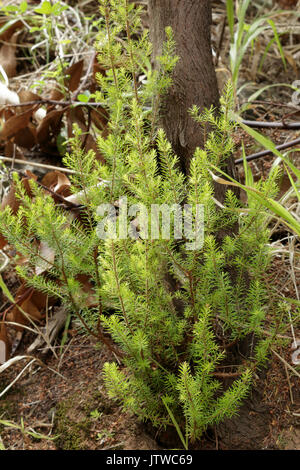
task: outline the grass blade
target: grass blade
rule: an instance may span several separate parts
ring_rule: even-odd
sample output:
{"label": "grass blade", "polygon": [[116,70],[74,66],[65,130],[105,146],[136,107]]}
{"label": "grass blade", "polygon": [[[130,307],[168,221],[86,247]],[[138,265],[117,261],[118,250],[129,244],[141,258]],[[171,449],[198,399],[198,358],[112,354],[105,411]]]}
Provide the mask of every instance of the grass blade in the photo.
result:
{"label": "grass blade", "polygon": [[227,0],[226,4],[227,14],[227,18],[230,32],[231,42],[232,43],[234,39],[234,4],[233,0]]}
{"label": "grass blade", "polygon": [[186,451],[187,449],[188,451],[188,446],[187,442],[184,438],[179,426],[172,412],[167,403],[167,401],[165,397],[162,397],[162,400],[166,408],[173,423],[175,427],[179,437]]}
{"label": "grass blade", "polygon": [[269,19],[268,22],[272,28],[274,34],[275,40],[277,44],[280,54],[282,61],[284,65],[285,70],[287,70],[286,62],[284,54],[280,40],[275,23],[274,22],[272,19]]}

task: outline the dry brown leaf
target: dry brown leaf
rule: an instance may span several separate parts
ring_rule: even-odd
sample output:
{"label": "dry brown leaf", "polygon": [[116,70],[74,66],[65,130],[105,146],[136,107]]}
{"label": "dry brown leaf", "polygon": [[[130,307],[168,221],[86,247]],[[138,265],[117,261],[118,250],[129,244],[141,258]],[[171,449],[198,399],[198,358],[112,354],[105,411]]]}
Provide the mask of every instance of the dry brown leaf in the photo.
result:
{"label": "dry brown leaf", "polygon": [[[24,312],[28,314],[31,318],[32,319],[38,321],[42,320],[44,317],[41,312],[39,308],[36,305],[31,299],[26,299],[20,306]],[[26,321],[27,323],[27,318]]]}
{"label": "dry brown leaf", "polygon": [[[25,89],[20,91],[18,95],[20,103],[32,102],[35,101],[37,102],[42,101],[42,98],[38,95],[29,90],[25,90]],[[44,118],[46,114],[46,110],[45,109],[41,107],[37,109],[33,115],[34,119],[36,120],[39,125],[41,122]],[[27,105],[29,106],[23,106],[23,110],[29,110],[31,105]],[[34,132],[35,138],[36,141],[36,132]]]}
{"label": "dry brown leaf", "polygon": [[20,204],[20,203],[16,197],[15,190],[15,186],[13,185],[12,184],[9,190],[4,196],[1,203],[1,210],[4,210],[5,207],[9,206],[14,214],[16,214],[19,208]]}
{"label": "dry brown leaf", "polygon": [[16,331],[20,332],[24,330],[23,325],[28,325],[29,321],[23,314],[20,310],[21,308],[27,315],[26,309],[23,308],[23,303],[18,306],[13,307],[13,308],[6,316],[7,321],[14,323],[16,323],[17,324],[12,326]]}
{"label": "dry brown leaf", "polygon": [[103,156],[100,152],[98,148],[95,139],[91,136],[93,135],[88,134],[85,144],[85,149],[86,151],[93,150],[93,151],[95,154],[95,158],[99,161],[103,163],[105,163],[105,160]]}
{"label": "dry brown leaf", "polygon": [[10,356],[11,350],[11,343],[8,337],[6,325],[4,323],[0,324],[0,364],[2,364],[8,360]]}
{"label": "dry brown leaf", "polygon": [[[63,99],[64,97],[64,95],[60,89],[56,88],[55,88],[51,90],[49,97],[50,100],[59,101]],[[49,104],[48,109],[53,108],[53,105],[51,104]]]}
{"label": "dry brown leaf", "polygon": [[5,121],[6,121],[12,117],[16,115],[15,114],[12,109],[11,109],[7,107],[2,110],[2,114],[1,114],[4,120]]}
{"label": "dry brown leaf", "polygon": [[80,137],[86,151],[91,150],[95,151],[96,159],[104,163],[104,159],[99,151],[96,143],[93,137],[89,132],[88,128],[86,124],[86,121],[83,109],[79,107],[76,108],[70,108],[67,113],[68,133],[69,137],[73,137],[73,124],[76,123],[80,127],[83,132]]}
{"label": "dry brown leaf", "polygon": [[83,69],[83,60],[79,60],[81,61],[75,63],[67,69],[66,69],[65,73],[70,77],[65,79],[65,83],[66,87],[72,92],[76,91],[79,85]]}
{"label": "dry brown leaf", "polygon": [[[6,42],[10,40],[10,39],[17,29],[22,29],[24,26],[23,22],[21,20],[17,20],[3,31],[0,35],[0,40],[4,42]],[[2,19],[4,19],[3,24],[1,21],[0,27],[3,28],[4,26],[5,21],[5,17]]]}
{"label": "dry brown leaf", "polygon": [[[20,102],[21,103],[23,103],[35,101],[41,101],[42,98],[38,95],[34,93],[29,90],[23,89],[18,94]],[[28,111],[31,107],[33,105],[29,105],[21,108],[25,111]]]}
{"label": "dry brown leaf", "polygon": [[[1,203],[0,210],[4,210],[8,205],[14,214],[16,214],[20,206],[20,200],[16,197],[15,186],[16,185],[12,184],[8,192],[4,196]],[[32,198],[32,192],[30,187],[29,180],[32,179],[36,180],[38,178],[28,170],[26,170],[26,176],[21,181],[24,187],[27,194]],[[0,234],[0,249],[7,245],[7,240]]]}
{"label": "dry brown leaf", "polygon": [[93,123],[101,132],[102,130],[102,135],[105,139],[106,138],[108,134],[108,126],[109,116],[107,112],[104,108],[100,107],[91,110],[91,119]]}
{"label": "dry brown leaf", "polygon": [[1,48],[0,49],[0,63],[3,68],[5,71],[8,78],[14,77],[16,74],[17,61],[16,58],[16,43],[19,32],[15,32],[7,42],[7,43],[3,44]]}
{"label": "dry brown leaf", "polygon": [[42,311],[46,309],[46,307],[50,307],[51,306],[55,303],[55,299],[47,297],[49,296],[36,290],[34,290],[31,297],[31,301],[35,304],[36,308],[40,311]]}
{"label": "dry brown leaf", "polygon": [[15,134],[14,138],[14,142],[19,146],[27,149],[31,149],[37,142],[37,135],[36,128],[33,124],[29,122],[26,128],[21,130]]}
{"label": "dry brown leaf", "polygon": [[[5,142],[4,155],[7,157],[12,158],[15,156],[16,158],[16,150],[17,150],[14,144],[10,139],[9,141]],[[20,152],[18,152],[18,154],[17,158],[21,158]]]}
{"label": "dry brown leaf", "polygon": [[38,95],[29,90],[25,89],[23,89],[18,93],[21,104],[29,101],[40,101],[42,98]]}
{"label": "dry brown leaf", "polygon": [[96,83],[96,74],[99,73],[104,76],[106,75],[106,70],[104,66],[99,63],[97,56],[95,56],[93,66],[93,78]]}
{"label": "dry brown leaf", "polygon": [[11,138],[17,134],[20,130],[25,129],[28,125],[33,114],[36,110],[38,106],[33,106],[28,110],[20,114],[15,115],[6,120],[0,133],[0,139],[6,140]]}
{"label": "dry brown leaf", "polygon": [[33,196],[32,191],[30,184],[30,180],[32,179],[35,181],[37,180],[37,176],[34,174],[29,170],[25,170],[25,172],[26,176],[21,179],[21,183],[22,183],[28,196],[31,197]]}
{"label": "dry brown leaf", "polygon": [[[75,91],[78,88],[83,68],[83,59],[71,66],[65,70],[65,87],[71,92]],[[64,99],[64,93],[57,87],[51,90],[50,94],[49,99],[55,101],[60,101]],[[54,105],[50,103],[48,106],[48,110],[52,110]]]}
{"label": "dry brown leaf", "polygon": [[43,178],[41,182],[42,184],[50,189],[56,193],[63,196],[69,196],[71,193],[70,189],[71,183],[67,176],[64,174],[58,171],[51,171],[46,174]]}
{"label": "dry brown leaf", "polygon": [[[30,297],[32,294],[32,289],[27,288],[23,283],[18,289],[15,296],[15,300],[16,304],[11,308],[8,309],[7,313],[3,314],[5,315],[5,320],[17,323],[21,325],[25,325],[28,321],[20,311],[18,307],[22,303],[23,303],[26,298],[26,297]],[[23,329],[19,326],[14,326],[14,328],[18,331],[22,331]]]}
{"label": "dry brown leaf", "polygon": [[[22,325],[26,325],[29,323],[29,319],[25,316],[31,317],[30,318],[35,321],[40,321],[44,318],[44,314],[42,313],[45,309],[47,305],[48,300],[46,295],[42,293],[36,291],[32,288],[28,288],[25,284],[22,284],[17,291],[15,298],[16,303],[7,313],[5,317],[7,321],[13,322],[19,324],[13,327],[18,331],[23,331]],[[22,313],[23,311],[25,315]]]}
{"label": "dry brown leaf", "polygon": [[50,141],[53,135],[58,135],[61,125],[61,120],[63,115],[67,108],[64,108],[60,110],[53,110],[47,113],[46,115],[37,128],[37,140],[39,144],[44,144]]}
{"label": "dry brown leaf", "polygon": [[[68,109],[67,115],[68,131],[68,135],[70,139],[73,135],[73,124],[76,123],[84,133],[87,131],[86,121],[83,110],[81,107],[75,107],[77,108],[72,108]],[[85,137],[84,135],[80,136],[84,139]]]}
{"label": "dry brown leaf", "polygon": [[27,265],[29,260],[29,256],[24,255],[18,252],[16,252],[16,257],[14,261],[17,266],[22,266]]}
{"label": "dry brown leaf", "polygon": [[0,250],[4,248],[7,244],[7,240],[1,235],[3,234],[0,234]]}
{"label": "dry brown leaf", "polygon": [[76,276],[76,280],[80,282],[82,286],[82,291],[86,294],[88,294],[88,296],[85,300],[84,306],[88,308],[95,307],[98,305],[99,300],[96,294],[93,286],[90,280],[89,276],[88,276],[84,274],[80,274]]}
{"label": "dry brown leaf", "polygon": [[[16,185],[12,184],[7,194],[3,197],[0,210],[4,210],[5,207],[9,206],[14,214],[16,214],[19,208],[20,204],[20,203],[19,199],[17,199],[15,190],[15,186]],[[31,197],[32,197],[32,193],[29,181],[31,179],[37,180],[37,177],[32,173],[28,170],[26,170],[26,177],[23,177],[21,181],[27,194]]]}

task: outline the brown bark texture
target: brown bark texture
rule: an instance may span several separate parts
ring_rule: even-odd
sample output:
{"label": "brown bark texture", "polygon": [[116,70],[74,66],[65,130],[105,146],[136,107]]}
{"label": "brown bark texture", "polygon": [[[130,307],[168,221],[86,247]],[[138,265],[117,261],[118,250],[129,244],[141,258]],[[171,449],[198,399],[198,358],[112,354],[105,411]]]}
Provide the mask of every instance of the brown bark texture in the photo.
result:
{"label": "brown bark texture", "polygon": [[160,124],[164,129],[174,151],[180,159],[183,170],[187,173],[189,168],[190,162],[196,147],[203,147],[204,135],[200,125],[195,122],[189,115],[188,111],[195,103],[202,111],[205,107],[218,106],[219,96],[217,81],[212,57],[211,42],[211,7],[210,0],[149,0],[148,4],[151,40],[153,45],[153,60],[162,53],[162,45],[165,40],[165,29],[168,25],[172,27],[176,44],[176,54],[180,57],[173,74],[173,84],[163,99],[161,105],[161,119]]}

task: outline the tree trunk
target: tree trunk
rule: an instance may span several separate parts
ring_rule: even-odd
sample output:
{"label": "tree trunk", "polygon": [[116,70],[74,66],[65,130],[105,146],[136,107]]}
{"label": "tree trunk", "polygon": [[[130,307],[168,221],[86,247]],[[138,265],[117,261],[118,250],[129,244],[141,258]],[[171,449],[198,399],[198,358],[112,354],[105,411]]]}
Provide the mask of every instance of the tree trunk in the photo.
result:
{"label": "tree trunk", "polygon": [[161,125],[165,131],[175,153],[180,159],[183,170],[188,174],[190,162],[196,147],[203,147],[204,141],[203,130],[189,115],[188,111],[195,103],[201,110],[212,105],[218,106],[219,96],[217,81],[213,63],[211,45],[211,7],[210,0],[149,0],[149,14],[151,39],[153,46],[153,55],[154,59],[162,53],[162,45],[165,40],[165,29],[168,25],[172,27],[176,44],[176,53],[180,57],[173,74],[173,84],[163,99],[161,113]]}

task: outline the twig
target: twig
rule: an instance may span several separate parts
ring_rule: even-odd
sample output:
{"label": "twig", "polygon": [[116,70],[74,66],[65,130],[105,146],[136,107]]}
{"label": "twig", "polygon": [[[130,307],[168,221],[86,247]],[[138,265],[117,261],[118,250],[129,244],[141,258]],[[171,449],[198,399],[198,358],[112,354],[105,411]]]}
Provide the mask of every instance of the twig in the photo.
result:
{"label": "twig", "polygon": [[219,378],[232,378],[240,376],[243,373],[241,372],[232,372],[225,373],[227,372],[213,372],[212,375]]}
{"label": "twig", "polygon": [[39,163],[25,160],[17,159],[9,158],[11,157],[0,156],[0,160],[4,161],[13,162],[16,164],[34,166],[32,167],[44,168],[50,170],[59,171],[64,173],[73,174],[79,174],[79,172],[69,169],[62,167],[58,167],[56,166]]}
{"label": "twig", "polygon": [[5,389],[1,391],[0,396],[1,397],[16,383],[26,370],[28,368],[35,362],[35,361],[34,357],[21,371],[14,379],[13,381],[9,383],[9,384]]}
{"label": "twig", "polygon": [[72,101],[73,100],[66,101],[54,100],[41,98],[41,99],[24,102],[16,104],[5,104],[5,107],[22,107],[31,105],[42,104],[51,104],[61,106],[104,106],[104,103],[100,102],[92,102]]}
{"label": "twig", "polygon": [[293,109],[297,111],[297,109],[294,104],[290,103],[286,103],[288,104],[278,102],[261,100],[254,100],[252,101],[244,102],[241,104],[256,104],[261,105],[259,104],[266,105],[267,105],[284,108],[289,108]]}
{"label": "twig", "polygon": [[14,356],[16,357],[10,359],[0,366],[0,373],[3,373],[2,372],[13,364],[21,360],[29,358],[31,360],[22,370],[18,375],[5,389],[0,392],[0,398],[10,389],[23,374],[27,368],[31,366],[35,361],[41,366],[46,368],[50,370],[54,373],[61,377],[64,380],[68,380],[62,374],[43,363],[39,358],[36,358],[30,355],[24,355],[20,356]]}
{"label": "twig", "polygon": [[54,196],[61,202],[71,209],[81,209],[85,206],[78,204],[76,204],[71,201],[70,201],[61,195],[54,191],[50,188],[44,185],[38,181],[35,182],[46,191],[47,191]]}
{"label": "twig", "polygon": [[261,121],[243,120],[242,123],[252,128],[270,128],[285,129],[287,130],[292,129],[296,130],[300,129],[300,122],[293,122],[287,123],[283,121],[281,122],[275,121],[277,122]]}
{"label": "twig", "polygon": [[83,80],[75,92],[75,98],[76,100],[78,96],[83,89],[88,79],[92,69],[96,56],[96,52],[94,51],[91,56],[90,60],[85,76]]}
{"label": "twig", "polygon": [[275,351],[272,348],[271,350],[286,366],[287,367],[296,375],[300,378],[300,374],[297,372],[295,368],[294,368],[283,358]]}
{"label": "twig", "polygon": [[[254,154],[252,154],[246,157],[246,161],[250,161],[258,159],[264,157],[264,156],[273,155],[273,151],[271,150],[265,150]],[[300,138],[297,138],[297,139],[290,141],[280,145],[276,146],[276,150],[284,150],[286,149],[297,145],[300,144]],[[236,165],[243,163],[243,158],[240,158],[234,161]]]}

